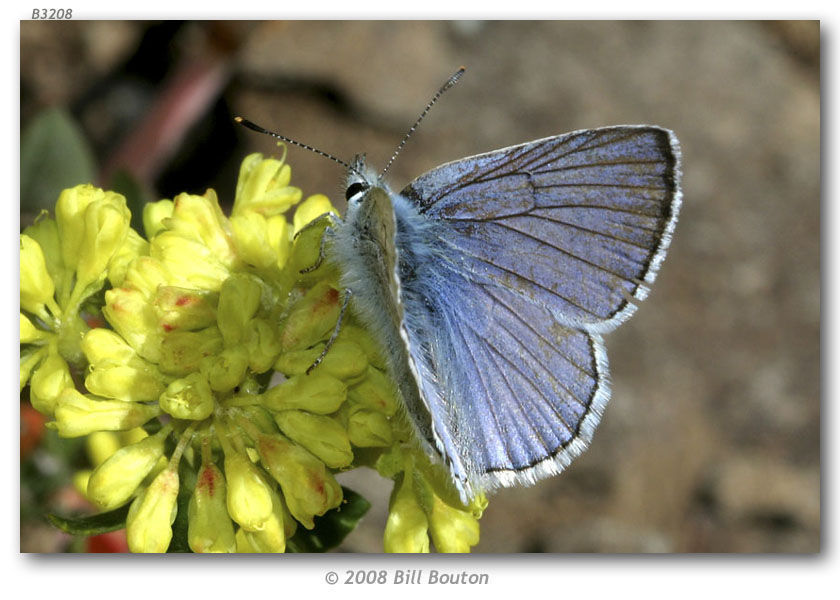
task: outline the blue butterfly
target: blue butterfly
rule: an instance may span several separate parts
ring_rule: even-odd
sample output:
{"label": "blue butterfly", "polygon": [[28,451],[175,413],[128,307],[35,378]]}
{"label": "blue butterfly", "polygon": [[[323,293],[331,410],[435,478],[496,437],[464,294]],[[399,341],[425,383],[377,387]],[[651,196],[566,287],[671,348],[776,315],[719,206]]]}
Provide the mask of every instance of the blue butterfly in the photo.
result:
{"label": "blue butterfly", "polygon": [[521,484],[527,485],[560,472],[589,445],[609,397],[608,361],[602,337],[630,316],[647,294],[669,246],[681,203],[679,142],[670,130],[641,124],[576,131],[453,161],[423,174],[396,195],[359,155],[348,168],[346,217],[326,231],[329,259],[338,263],[351,308],[382,344],[408,415],[428,453],[442,458],[465,504],[479,492]]}

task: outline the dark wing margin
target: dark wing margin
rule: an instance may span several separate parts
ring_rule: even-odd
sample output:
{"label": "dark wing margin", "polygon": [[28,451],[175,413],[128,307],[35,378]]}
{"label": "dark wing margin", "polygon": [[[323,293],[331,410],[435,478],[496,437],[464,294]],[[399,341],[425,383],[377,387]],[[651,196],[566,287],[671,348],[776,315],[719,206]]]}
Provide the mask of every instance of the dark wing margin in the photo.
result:
{"label": "dark wing margin", "polygon": [[450,234],[442,237],[465,272],[485,283],[501,285],[549,309],[557,320],[569,327],[604,333],[614,328],[635,310],[635,302],[645,298],[667,250],[681,204],[679,145],[672,131],[652,126],[619,126],[576,132],[526,143],[442,165],[416,179],[401,192],[425,216],[446,226]]}

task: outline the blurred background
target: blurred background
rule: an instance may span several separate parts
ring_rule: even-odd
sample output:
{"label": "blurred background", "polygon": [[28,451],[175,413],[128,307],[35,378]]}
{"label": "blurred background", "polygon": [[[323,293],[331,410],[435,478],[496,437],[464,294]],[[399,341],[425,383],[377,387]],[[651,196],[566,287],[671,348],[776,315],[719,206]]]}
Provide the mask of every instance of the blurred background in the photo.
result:
{"label": "blurred background", "polygon": [[[239,163],[249,151],[275,152],[273,141],[234,124],[236,114],[347,160],[364,151],[370,164],[382,166],[434,92],[460,64],[469,68],[459,84],[441,99],[390,170],[394,190],[441,162],[571,130],[626,123],[654,123],[674,130],[683,145],[684,205],[669,254],[651,294],[634,317],[606,338],[613,381],[613,395],[590,449],[563,474],[526,489],[505,490],[493,496],[481,524],[480,552],[674,552],[811,553],[820,551],[820,34],[819,22],[443,22],[187,22],[20,22],[21,139],[31,150],[21,157],[21,226],[25,226],[83,173],[97,183],[152,199],[215,188],[222,201],[232,202]],[[43,507],[73,508],[68,468],[53,456],[57,441],[43,434],[37,417],[21,404],[21,551],[51,552],[79,548],[40,519]],[[370,471],[343,475],[342,482],[365,495],[374,506],[340,549],[349,552],[381,552],[390,485]],[[343,171],[338,165],[301,149],[289,148],[292,184],[341,204]]]}

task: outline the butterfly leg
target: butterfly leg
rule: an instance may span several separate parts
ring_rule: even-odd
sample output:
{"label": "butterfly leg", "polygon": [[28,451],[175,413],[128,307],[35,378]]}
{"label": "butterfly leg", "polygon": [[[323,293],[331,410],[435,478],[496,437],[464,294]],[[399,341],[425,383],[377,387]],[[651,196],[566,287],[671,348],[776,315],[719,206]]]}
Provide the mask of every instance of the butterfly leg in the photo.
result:
{"label": "butterfly leg", "polygon": [[306,371],[307,375],[321,363],[338,336],[341,328],[341,325],[352,295],[352,289],[346,288],[344,298],[334,330],[321,353],[310,366]]}
{"label": "butterfly leg", "polygon": [[320,215],[307,223],[298,231],[294,235],[294,239],[311,228],[316,227],[322,224],[326,221],[328,225],[340,220],[340,218],[335,212],[328,212]]}
{"label": "butterfly leg", "polygon": [[319,268],[324,261],[325,257],[325,251],[326,239],[328,235],[332,235],[334,231],[331,227],[327,226],[324,230],[323,234],[320,240],[318,259],[311,265],[299,270],[299,273],[304,274],[312,272]]}
{"label": "butterfly leg", "polygon": [[331,212],[320,215],[302,227],[294,236],[295,240],[301,234],[308,230],[323,224],[326,220],[327,224],[320,239],[319,254],[314,264],[299,270],[299,273],[304,274],[314,271],[321,266],[325,258],[325,252],[326,238],[334,233],[334,229],[330,225],[339,218],[337,214]]}

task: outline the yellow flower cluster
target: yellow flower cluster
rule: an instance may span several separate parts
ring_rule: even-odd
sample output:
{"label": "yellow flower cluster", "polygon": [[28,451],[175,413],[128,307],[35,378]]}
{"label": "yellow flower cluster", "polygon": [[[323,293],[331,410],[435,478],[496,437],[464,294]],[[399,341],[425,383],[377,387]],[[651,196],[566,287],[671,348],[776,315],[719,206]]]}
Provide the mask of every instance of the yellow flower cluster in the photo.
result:
{"label": "yellow flower cluster", "polygon": [[[147,205],[142,216],[147,242],[129,227],[130,216],[123,196],[84,185],[65,191],[58,200],[55,219],[43,218],[21,234],[21,388],[28,384],[33,407],[55,419],[49,425],[65,437],[87,436],[95,469],[76,478],[87,497],[104,511],[130,504],[126,524],[129,547],[133,552],[165,552],[171,543],[180,494],[189,493],[187,543],[196,552],[283,552],[299,526],[313,530],[316,518],[341,505],[344,496],[334,474],[360,466],[371,466],[396,481],[385,539],[385,551],[410,552],[429,551],[430,537],[439,551],[466,552],[477,542],[483,498],[464,508],[440,466],[431,464],[419,450],[400,413],[396,393],[376,341],[347,314],[332,345],[323,353],[338,321],[342,303],[337,270],[328,262],[309,272],[319,258],[325,221],[316,217],[336,211],[322,194],[301,201],[302,191],[290,185],[291,169],[282,161],[253,154],[243,161],[231,216],[225,217],[212,189],[201,196],[187,194]],[[81,315],[100,309],[90,299],[108,283],[101,311],[109,327],[89,328]],[[181,490],[184,468],[195,474],[195,488]],[[73,382],[74,371],[84,379],[84,393]],[[283,215],[296,206],[292,223]]]}

